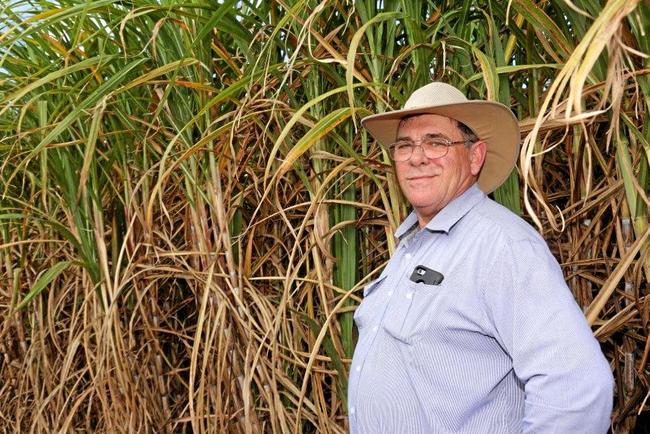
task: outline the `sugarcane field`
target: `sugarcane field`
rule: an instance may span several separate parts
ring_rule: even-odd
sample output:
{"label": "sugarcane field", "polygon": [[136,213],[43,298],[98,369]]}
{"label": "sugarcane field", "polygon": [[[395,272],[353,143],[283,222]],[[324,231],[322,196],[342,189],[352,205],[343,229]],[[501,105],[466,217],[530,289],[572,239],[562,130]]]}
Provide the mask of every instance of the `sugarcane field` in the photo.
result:
{"label": "sugarcane field", "polygon": [[650,1],[635,0],[0,0],[0,433],[500,433],[650,434]]}

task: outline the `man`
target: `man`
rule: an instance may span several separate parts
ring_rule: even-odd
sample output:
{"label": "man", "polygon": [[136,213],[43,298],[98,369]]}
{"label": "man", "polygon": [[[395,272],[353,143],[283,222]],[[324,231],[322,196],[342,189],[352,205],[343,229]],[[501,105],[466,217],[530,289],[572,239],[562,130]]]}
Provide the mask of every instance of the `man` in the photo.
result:
{"label": "man", "polygon": [[414,209],[397,230],[398,247],[378,279],[366,286],[363,301],[354,316],[360,333],[351,366],[348,399],[351,433],[576,433],[595,434],[607,432],[612,405],[613,381],[610,368],[564,280],[560,267],[540,235],[524,221],[486,196],[503,182],[514,167],[519,148],[519,126],[511,111],[501,104],[484,101],[468,101],[458,89],[442,83],[432,83],[415,91],[401,110],[370,116],[361,123],[390,153],[401,190]]}

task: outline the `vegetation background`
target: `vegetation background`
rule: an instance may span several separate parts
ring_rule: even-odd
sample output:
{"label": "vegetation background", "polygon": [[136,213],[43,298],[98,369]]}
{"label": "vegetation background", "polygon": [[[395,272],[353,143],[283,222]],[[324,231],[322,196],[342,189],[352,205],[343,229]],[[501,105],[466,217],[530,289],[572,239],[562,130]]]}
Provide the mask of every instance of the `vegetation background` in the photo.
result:
{"label": "vegetation background", "polygon": [[496,100],[511,106],[521,121],[523,145],[517,172],[493,196],[537,225],[561,263],[568,282],[611,363],[617,381],[613,432],[641,432],[649,393],[648,209],[650,4],[639,0],[482,0],[466,1],[222,0],[0,0],[0,430],[22,432],[346,432],[346,380],[355,339],[352,317],[364,285],[376,275],[396,245],[392,233],[408,210],[401,198],[386,154],[358,127],[361,116],[401,106],[412,90],[434,79],[454,84],[473,98]]}

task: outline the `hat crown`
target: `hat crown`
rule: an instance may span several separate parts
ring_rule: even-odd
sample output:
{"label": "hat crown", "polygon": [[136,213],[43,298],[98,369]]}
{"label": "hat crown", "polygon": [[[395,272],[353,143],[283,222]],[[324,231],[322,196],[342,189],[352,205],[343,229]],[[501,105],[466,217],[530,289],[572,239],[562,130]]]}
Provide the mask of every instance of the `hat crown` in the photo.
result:
{"label": "hat crown", "polygon": [[439,82],[433,82],[418,89],[413,92],[404,105],[404,109],[411,109],[421,107],[429,107],[446,105],[466,102],[468,100],[463,93],[454,87],[448,84]]}

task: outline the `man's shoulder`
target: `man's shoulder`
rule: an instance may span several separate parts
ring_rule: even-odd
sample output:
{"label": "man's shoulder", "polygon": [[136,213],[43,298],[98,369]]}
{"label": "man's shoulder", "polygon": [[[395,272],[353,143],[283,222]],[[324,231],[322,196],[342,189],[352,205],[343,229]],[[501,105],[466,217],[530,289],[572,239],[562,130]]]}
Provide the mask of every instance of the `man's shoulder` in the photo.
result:
{"label": "man's shoulder", "polygon": [[496,241],[500,241],[506,243],[514,243],[524,241],[535,243],[542,243],[546,245],[545,241],[542,237],[530,224],[507,208],[491,199],[486,197],[470,214],[470,221],[467,222],[472,226],[474,230],[479,230],[481,234]]}

